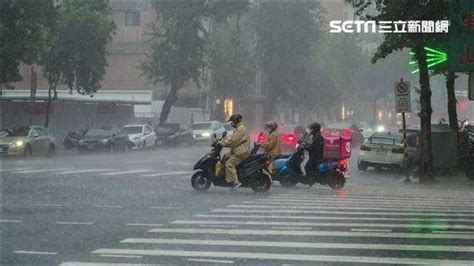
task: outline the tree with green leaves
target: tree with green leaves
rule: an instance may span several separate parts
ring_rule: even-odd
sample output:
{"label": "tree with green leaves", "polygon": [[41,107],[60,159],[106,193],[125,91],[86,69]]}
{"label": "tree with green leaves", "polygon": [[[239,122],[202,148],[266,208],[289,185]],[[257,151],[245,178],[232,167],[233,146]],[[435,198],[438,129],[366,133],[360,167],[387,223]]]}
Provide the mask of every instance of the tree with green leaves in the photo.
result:
{"label": "tree with green leaves", "polygon": [[[437,42],[439,38],[443,38],[443,34],[403,33],[385,33],[383,42],[379,46],[372,60],[375,62],[388,56],[393,52],[407,48],[412,49],[415,54],[418,64],[419,72],[420,94],[420,110],[419,114],[421,121],[421,137],[420,182],[433,181],[433,159],[432,152],[431,119],[432,110],[431,103],[431,91],[429,77],[428,65],[426,61],[427,57],[424,47]],[[395,1],[385,0],[346,0],[357,8],[357,14],[366,19],[381,21],[410,21],[433,20],[440,20],[447,19],[447,10],[449,10],[449,2],[442,0],[422,0],[418,1],[404,0]],[[369,15],[364,12],[367,7],[374,3],[377,10],[377,15]]]}
{"label": "tree with green leaves", "polygon": [[190,1],[155,1],[155,8],[159,18],[159,25],[153,25],[151,35],[152,41],[151,48],[146,60],[141,64],[141,68],[148,79],[155,83],[161,83],[171,86],[160,114],[159,124],[165,124],[172,107],[176,101],[178,96],[178,91],[188,82],[193,81],[199,88],[203,70],[207,65],[206,57],[208,54],[207,48],[208,40],[208,31],[209,19],[221,20],[226,18],[230,15],[240,11],[248,5],[248,1],[243,0],[228,2],[219,1],[215,0],[211,1],[202,0]]}
{"label": "tree with green leaves", "polygon": [[[319,29],[318,25],[319,13],[319,4],[313,1],[279,2],[257,1],[255,10],[252,15],[255,20],[257,40],[257,58],[261,67],[265,74],[264,89],[270,103],[276,103],[280,101],[290,102],[294,106],[307,89],[317,87],[312,83],[314,80],[311,70],[313,49],[319,38]],[[267,116],[273,116],[275,112],[275,104],[268,104]]]}
{"label": "tree with green leaves", "polygon": [[59,8],[59,14],[54,28],[54,32],[49,36],[51,40],[51,45],[44,54],[42,62],[44,66],[44,74],[48,81],[48,99],[46,113],[45,128],[49,123],[49,113],[51,102],[57,97],[56,90],[58,83],[66,84],[72,94],[73,89],[80,94],[91,95],[97,91],[100,87],[100,82],[105,74],[107,65],[106,58],[106,46],[111,40],[116,27],[111,15],[112,11],[109,5],[109,0],[64,0]]}
{"label": "tree with green leaves", "polygon": [[38,63],[41,54],[49,45],[49,34],[56,21],[57,13],[57,9],[54,5],[55,1],[51,0],[32,1],[30,0],[1,0],[0,6],[0,89],[4,83],[15,82],[22,80],[19,70],[20,63],[29,64]]}

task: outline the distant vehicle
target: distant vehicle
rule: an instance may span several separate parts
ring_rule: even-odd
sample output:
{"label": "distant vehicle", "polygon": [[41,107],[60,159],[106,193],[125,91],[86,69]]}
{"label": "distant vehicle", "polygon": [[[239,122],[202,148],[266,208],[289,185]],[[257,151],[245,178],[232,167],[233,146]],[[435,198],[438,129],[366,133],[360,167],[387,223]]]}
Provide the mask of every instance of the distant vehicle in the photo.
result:
{"label": "distant vehicle", "polygon": [[333,123],[335,124],[330,124],[323,128],[323,130],[336,131],[341,132],[339,133],[346,132],[350,132],[350,133],[352,140],[352,144],[355,145],[359,145],[363,143],[364,137],[364,130],[358,127],[354,124],[344,123]]}
{"label": "distant vehicle", "polygon": [[9,128],[5,128],[0,131],[0,155],[16,156],[45,155],[49,157],[54,156],[56,150],[55,137],[43,127],[39,126],[23,126],[25,127]]}
{"label": "distant vehicle", "polygon": [[222,138],[223,134],[226,130],[222,124],[223,123],[221,123],[217,121],[212,121],[208,122],[202,122],[194,123],[191,128],[193,136],[195,142],[210,142],[215,134],[218,139]]}
{"label": "distant vehicle", "polygon": [[124,151],[128,151],[130,144],[129,140],[127,135],[122,134],[118,128],[114,127],[95,127],[97,128],[92,128],[87,131],[84,136],[79,142],[79,150],[82,151],[105,150],[113,153],[118,150]]}
{"label": "distant vehicle", "polygon": [[122,132],[123,134],[128,135],[129,140],[132,145],[132,149],[143,149],[152,148],[156,146],[157,142],[157,137],[152,127],[146,124],[140,124],[136,125],[127,125],[123,127]]}
{"label": "distant vehicle", "polygon": [[[294,125],[290,125],[286,124],[287,125],[279,125],[277,130],[279,134],[281,143],[281,150],[282,154],[286,155],[292,153],[296,146],[299,136],[298,132],[301,126]],[[268,140],[268,134],[264,134],[260,131],[252,133],[252,140],[255,141],[264,142]]]}
{"label": "distant vehicle", "polygon": [[69,134],[64,138],[63,143],[63,144],[66,150],[68,150],[79,147],[79,142],[83,137],[83,135],[77,132],[70,131],[72,132],[67,133]]}
{"label": "distant vehicle", "polygon": [[[366,139],[360,148],[358,162],[358,170],[366,171],[368,167],[385,168],[404,168],[404,158],[403,137],[404,136],[398,133],[386,132],[376,132]],[[408,154],[410,158],[413,158],[416,148],[409,144],[408,149]]]}
{"label": "distant vehicle", "polygon": [[158,125],[155,128],[155,132],[157,139],[157,144],[162,144],[168,137],[177,133],[180,129],[180,124],[176,123],[168,123],[170,124]]}

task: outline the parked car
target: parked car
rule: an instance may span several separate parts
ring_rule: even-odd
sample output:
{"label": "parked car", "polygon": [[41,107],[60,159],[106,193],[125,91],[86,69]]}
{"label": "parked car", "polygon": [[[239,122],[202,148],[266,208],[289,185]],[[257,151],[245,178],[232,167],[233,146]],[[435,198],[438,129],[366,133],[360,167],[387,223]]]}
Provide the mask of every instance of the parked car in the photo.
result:
{"label": "parked car", "polygon": [[128,125],[124,126],[122,130],[123,134],[128,135],[129,140],[132,145],[131,149],[143,149],[155,147],[157,143],[157,137],[154,131],[150,125],[144,124],[140,124],[136,125]]}
{"label": "parked car", "polygon": [[221,123],[217,121],[212,121],[208,122],[202,122],[194,123],[191,128],[193,136],[195,142],[210,142],[214,135],[215,134],[218,139],[222,138],[224,132],[226,132],[225,128],[223,127],[222,123]]}
{"label": "parked car", "polygon": [[112,153],[118,150],[128,151],[130,144],[129,140],[127,135],[122,134],[118,128],[114,127],[95,127],[97,128],[92,128],[87,131],[84,136],[79,142],[79,150],[82,151],[105,150]]}
{"label": "parked car", "polygon": [[191,130],[185,127],[181,128],[175,133],[167,137],[162,143],[165,146],[172,146],[187,145],[191,145],[195,142],[194,141],[193,135]]}
{"label": "parked car", "polygon": [[168,137],[173,135],[180,131],[180,124],[176,123],[171,123],[169,124],[159,125],[155,127],[155,133],[157,138],[157,142],[160,144],[162,144]]}
{"label": "parked car", "polygon": [[[358,170],[366,171],[368,167],[373,167],[380,168],[384,167],[389,168],[404,168],[404,159],[403,136],[402,134],[390,132],[376,132],[366,139],[360,147],[358,162]],[[416,148],[409,144],[413,141],[408,141],[408,152],[409,158],[413,158]]]}
{"label": "parked car", "polygon": [[64,138],[63,143],[63,144],[66,150],[68,150],[79,147],[79,141],[83,138],[83,134],[76,132],[72,131],[68,133],[68,135]]}
{"label": "parked car", "polygon": [[54,156],[56,149],[55,137],[47,130],[43,127],[39,126],[22,126],[24,127],[10,128],[5,128],[0,131],[0,155],[17,156],[44,155],[50,157]]}

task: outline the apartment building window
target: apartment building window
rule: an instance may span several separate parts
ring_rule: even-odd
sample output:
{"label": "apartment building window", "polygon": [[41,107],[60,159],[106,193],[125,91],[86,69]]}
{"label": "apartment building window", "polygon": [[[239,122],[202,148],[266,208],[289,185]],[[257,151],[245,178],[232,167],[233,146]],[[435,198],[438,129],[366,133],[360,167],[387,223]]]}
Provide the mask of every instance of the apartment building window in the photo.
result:
{"label": "apartment building window", "polygon": [[138,10],[127,10],[125,13],[125,26],[140,26],[140,11]]}

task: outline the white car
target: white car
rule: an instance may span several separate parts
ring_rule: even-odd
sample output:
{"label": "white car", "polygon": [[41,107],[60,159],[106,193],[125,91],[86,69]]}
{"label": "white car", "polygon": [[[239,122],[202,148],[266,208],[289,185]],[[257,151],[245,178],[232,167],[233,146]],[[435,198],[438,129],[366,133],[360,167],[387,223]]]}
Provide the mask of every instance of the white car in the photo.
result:
{"label": "white car", "polygon": [[[360,148],[358,160],[358,170],[366,171],[368,167],[373,167],[380,168],[384,167],[389,168],[404,168],[404,162],[403,136],[400,133],[384,132],[376,132],[366,139]],[[412,146],[408,148],[408,156],[412,158],[416,149]]]}
{"label": "white car", "polygon": [[202,122],[194,123],[191,128],[194,141],[197,142],[210,142],[215,134],[217,138],[221,138],[222,137],[224,132],[226,131],[221,122],[215,121],[211,121],[209,122]]}
{"label": "white car", "polygon": [[127,125],[123,127],[122,133],[128,135],[129,141],[133,144],[132,149],[144,149],[156,146],[157,138],[155,133],[151,126],[144,124],[140,124],[136,125]]}

